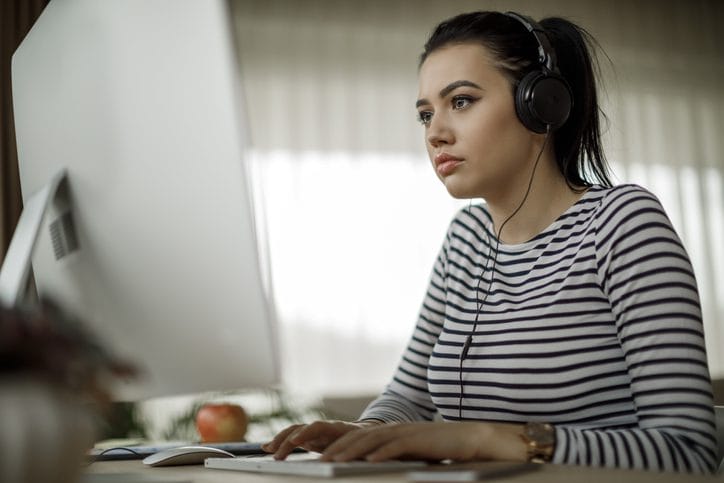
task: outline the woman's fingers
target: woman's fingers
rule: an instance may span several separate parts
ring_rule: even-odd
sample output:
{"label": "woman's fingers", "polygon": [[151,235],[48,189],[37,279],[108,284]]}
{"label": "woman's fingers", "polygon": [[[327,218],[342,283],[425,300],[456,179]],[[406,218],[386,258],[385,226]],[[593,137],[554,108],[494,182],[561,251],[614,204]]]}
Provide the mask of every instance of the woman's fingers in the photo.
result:
{"label": "woman's fingers", "polygon": [[377,427],[367,428],[347,434],[338,439],[325,450],[322,459],[328,461],[348,461],[356,459],[362,459],[390,441],[397,440],[405,434],[410,432],[411,428],[407,425],[391,425]]}
{"label": "woman's fingers", "polygon": [[274,453],[274,458],[280,460],[284,459],[297,447],[304,446],[305,438],[305,433],[308,429],[310,425],[300,425],[285,438]]}
{"label": "woman's fingers", "polygon": [[272,440],[266,443],[261,445],[261,448],[268,453],[272,453],[276,452],[279,447],[284,440],[292,433],[302,426],[301,424],[296,424],[286,428],[278,433]]}
{"label": "woman's fingers", "polygon": [[281,432],[270,442],[262,446],[265,451],[273,453],[276,459],[284,459],[297,447],[301,447],[308,450],[315,451],[323,451],[333,442],[338,438],[343,435],[359,428],[356,424],[334,421],[318,421],[305,425],[294,425],[287,428]]}

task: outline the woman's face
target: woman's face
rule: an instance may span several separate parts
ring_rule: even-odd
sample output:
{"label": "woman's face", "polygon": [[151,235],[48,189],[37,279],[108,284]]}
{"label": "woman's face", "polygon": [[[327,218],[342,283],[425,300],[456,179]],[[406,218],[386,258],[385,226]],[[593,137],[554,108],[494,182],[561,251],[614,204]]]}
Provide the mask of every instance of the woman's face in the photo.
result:
{"label": "woman's face", "polygon": [[486,48],[478,44],[466,43],[443,47],[430,54],[420,68],[417,107],[420,119],[425,128],[426,147],[435,171],[451,195],[457,198],[483,197],[487,199],[504,196],[530,174],[524,169],[535,150],[533,143],[535,134],[527,130],[517,118],[510,81],[494,65]]}

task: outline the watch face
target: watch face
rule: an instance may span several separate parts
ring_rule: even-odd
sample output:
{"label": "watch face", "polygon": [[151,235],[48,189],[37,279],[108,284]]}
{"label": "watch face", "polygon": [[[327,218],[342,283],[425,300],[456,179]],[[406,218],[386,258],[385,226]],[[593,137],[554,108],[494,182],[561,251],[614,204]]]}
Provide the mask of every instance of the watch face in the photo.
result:
{"label": "watch face", "polygon": [[541,447],[549,446],[555,444],[555,433],[553,428],[550,424],[533,422],[526,425],[526,437],[535,442],[536,446]]}

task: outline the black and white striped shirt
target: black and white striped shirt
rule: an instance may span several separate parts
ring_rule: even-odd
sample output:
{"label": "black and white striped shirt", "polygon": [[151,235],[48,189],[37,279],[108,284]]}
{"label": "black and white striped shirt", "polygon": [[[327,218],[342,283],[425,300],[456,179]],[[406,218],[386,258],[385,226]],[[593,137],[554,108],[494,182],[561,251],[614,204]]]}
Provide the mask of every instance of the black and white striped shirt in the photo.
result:
{"label": "black and white striped shirt", "polygon": [[[690,261],[659,201],[651,193],[633,184],[608,188],[593,186],[546,230],[528,242],[516,245],[500,244],[492,286],[480,312],[476,309],[490,282],[495,241],[491,216],[484,205],[462,209],[452,222],[434,268],[416,328],[393,379],[385,392],[366,409],[361,417],[392,421],[432,420],[437,412],[445,421],[472,420],[512,422],[541,421],[555,424],[557,441],[553,462],[610,467],[707,472],[715,470],[717,453],[710,377],[708,372],[698,292]],[[460,357],[465,339],[472,334],[469,351],[461,366]]]}

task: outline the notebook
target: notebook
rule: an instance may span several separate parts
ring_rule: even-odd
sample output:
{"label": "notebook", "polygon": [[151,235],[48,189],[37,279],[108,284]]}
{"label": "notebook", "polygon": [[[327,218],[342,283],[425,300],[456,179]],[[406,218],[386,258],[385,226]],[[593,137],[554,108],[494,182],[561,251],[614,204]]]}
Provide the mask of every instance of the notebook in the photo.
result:
{"label": "notebook", "polygon": [[325,462],[319,461],[319,453],[300,453],[289,455],[286,460],[274,460],[273,455],[257,456],[244,456],[233,458],[206,458],[204,467],[216,469],[282,474],[331,478],[331,477],[371,473],[377,473],[407,471],[424,467],[427,463],[420,461],[396,461],[374,462],[361,461],[339,462]]}

